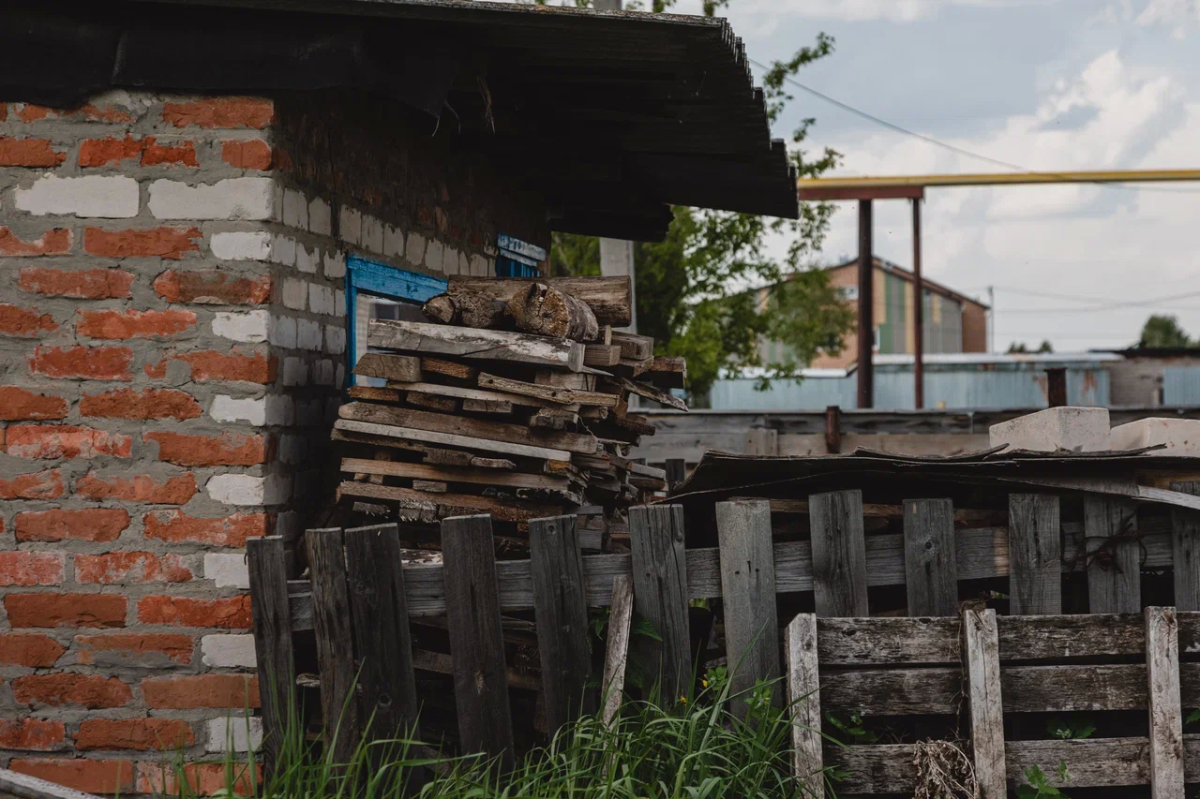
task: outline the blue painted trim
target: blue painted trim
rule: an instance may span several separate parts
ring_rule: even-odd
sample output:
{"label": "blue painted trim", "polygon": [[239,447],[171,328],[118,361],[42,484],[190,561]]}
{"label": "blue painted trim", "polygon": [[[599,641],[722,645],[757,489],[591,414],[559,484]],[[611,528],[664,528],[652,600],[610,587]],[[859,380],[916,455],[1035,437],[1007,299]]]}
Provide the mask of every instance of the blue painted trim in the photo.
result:
{"label": "blue painted trim", "polygon": [[[391,299],[401,299],[423,302],[447,290],[448,284],[446,280],[395,268],[351,254],[347,259],[345,285],[347,324],[347,340],[348,352],[353,359],[356,350],[356,318],[355,313],[358,292],[362,292]],[[353,378],[351,372],[353,363],[346,371],[346,384],[351,385]]]}

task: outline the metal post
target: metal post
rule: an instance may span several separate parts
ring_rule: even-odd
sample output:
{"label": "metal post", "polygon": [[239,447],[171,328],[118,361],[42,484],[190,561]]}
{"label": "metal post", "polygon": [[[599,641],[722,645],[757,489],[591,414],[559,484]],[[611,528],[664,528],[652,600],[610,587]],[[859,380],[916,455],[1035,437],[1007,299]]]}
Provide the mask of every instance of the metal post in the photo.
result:
{"label": "metal post", "polygon": [[1067,394],[1067,367],[1052,367],[1045,370],[1047,377],[1047,388],[1048,406],[1052,408],[1059,407],[1064,407],[1068,405]]}
{"label": "metal post", "polygon": [[924,295],[921,259],[920,199],[913,198],[912,202],[913,226],[914,312],[913,320],[914,328],[914,400],[916,409],[924,409],[924,376],[923,303]]}
{"label": "metal post", "polygon": [[873,408],[873,355],[874,335],[873,312],[873,253],[872,230],[872,200],[859,200],[859,227],[858,302],[857,336],[857,408]]}

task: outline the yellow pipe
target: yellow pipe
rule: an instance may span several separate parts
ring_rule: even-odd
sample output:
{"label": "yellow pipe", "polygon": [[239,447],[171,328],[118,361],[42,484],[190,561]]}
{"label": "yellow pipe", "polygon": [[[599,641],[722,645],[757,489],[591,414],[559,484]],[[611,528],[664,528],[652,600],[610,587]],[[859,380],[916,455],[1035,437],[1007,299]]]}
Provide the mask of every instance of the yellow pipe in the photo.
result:
{"label": "yellow pipe", "polygon": [[898,187],[976,186],[999,185],[1089,183],[1128,183],[1190,181],[1200,181],[1200,170],[1114,170],[1110,171],[984,173],[966,174],[893,176],[889,177],[857,177],[801,179],[796,183],[801,190],[840,189],[868,189]]}

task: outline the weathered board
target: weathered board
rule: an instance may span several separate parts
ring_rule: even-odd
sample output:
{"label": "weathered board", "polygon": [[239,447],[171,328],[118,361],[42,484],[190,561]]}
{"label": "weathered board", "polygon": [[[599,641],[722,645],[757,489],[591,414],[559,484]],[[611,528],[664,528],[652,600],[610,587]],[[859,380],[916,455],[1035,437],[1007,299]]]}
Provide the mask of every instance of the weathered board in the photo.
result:
{"label": "weathered board", "polygon": [[906,583],[909,616],[955,616],[958,612],[958,590],[957,557],[955,551],[954,516],[953,503],[948,499],[930,499],[926,500],[909,500],[904,503],[904,524]]}
{"label": "weathered board", "polygon": [[869,615],[867,592],[867,572],[862,510],[862,493],[858,490],[811,495],[810,500],[810,521],[812,533],[812,569],[817,615],[824,617],[864,617]]}
{"label": "weathered board", "polygon": [[263,749],[266,769],[270,772],[278,761],[285,733],[296,723],[296,709],[292,699],[295,679],[292,631],[294,627],[288,585],[284,539],[279,535],[246,540],[250,590],[253,601],[251,605],[252,629],[256,651],[263,720]]}
{"label": "weathered board", "polygon": [[368,346],[424,355],[428,354],[466,358],[470,360],[488,360],[562,368],[577,372],[583,369],[584,346],[566,339],[557,339],[511,332],[447,326],[437,324],[375,319],[368,322]]}
{"label": "weathered board", "polygon": [[1012,494],[1009,498],[1009,546],[1011,562],[1010,591],[1010,612],[1015,615],[1055,615],[1061,613],[1062,549],[1058,497],[1038,494]]}
{"label": "weathered board", "polygon": [[664,697],[687,696],[692,670],[689,638],[688,579],[684,527],[684,512],[681,506],[658,506],[633,507],[629,513],[635,605],[638,615],[648,621],[660,637],[661,641],[643,640],[650,658],[649,665],[652,674],[656,671],[661,675]]}
{"label": "weathered board", "polygon": [[359,723],[357,702],[354,697],[354,688],[357,676],[354,654],[356,650],[351,622],[350,602],[346,574],[343,532],[341,528],[309,529],[305,534],[311,576],[315,634],[319,666],[322,677],[321,704],[326,746],[331,747],[338,763],[349,763],[358,744]]}

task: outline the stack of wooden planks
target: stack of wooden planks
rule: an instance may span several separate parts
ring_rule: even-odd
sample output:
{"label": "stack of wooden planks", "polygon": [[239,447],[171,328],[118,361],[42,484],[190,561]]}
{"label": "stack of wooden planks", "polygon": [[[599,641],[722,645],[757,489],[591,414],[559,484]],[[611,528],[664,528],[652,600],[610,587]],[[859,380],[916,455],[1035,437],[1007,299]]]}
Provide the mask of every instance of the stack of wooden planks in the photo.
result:
{"label": "stack of wooden planks", "polygon": [[400,521],[434,523],[449,516],[490,513],[498,527],[511,526],[507,533],[521,539],[531,519],[574,513],[580,516],[580,533],[587,549],[611,549],[612,538],[627,533],[626,509],[666,489],[665,472],[628,459],[629,449],[655,430],[629,408],[635,396],[685,411],[688,407],[668,390],[683,387],[687,372],[683,358],[654,357],[654,339],[612,330],[630,321],[632,299],[628,278],[452,278],[447,292],[426,302],[424,313],[430,322],[373,320],[368,327],[368,351],[353,369],[359,384],[349,390],[351,401],[342,406],[332,436],[345,445],[339,499],[398,507]]}

